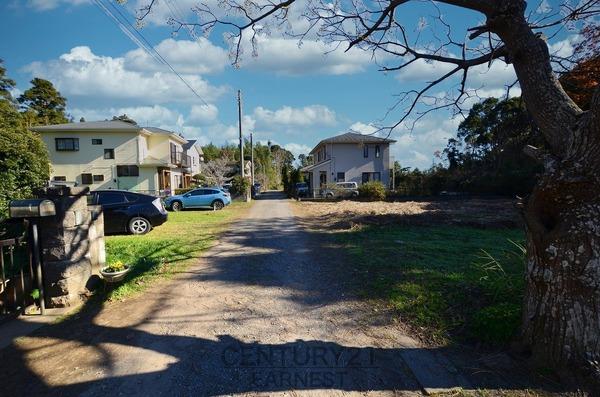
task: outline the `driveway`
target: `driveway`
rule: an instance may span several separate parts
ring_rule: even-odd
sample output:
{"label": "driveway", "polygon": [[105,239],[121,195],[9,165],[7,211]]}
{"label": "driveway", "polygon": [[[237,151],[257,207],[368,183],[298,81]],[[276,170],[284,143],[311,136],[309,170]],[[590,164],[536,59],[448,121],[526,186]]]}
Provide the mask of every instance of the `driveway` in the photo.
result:
{"label": "driveway", "polygon": [[345,268],[343,258],[318,235],[305,230],[292,214],[290,202],[278,193],[266,193],[254,204],[245,218],[234,223],[230,231],[198,263],[172,280],[160,284],[143,295],[126,301],[88,307],[78,315],[59,324],[45,327],[0,352],[0,395],[10,390],[10,395],[104,396],[109,395],[229,395],[233,394],[296,395],[420,395],[423,388],[444,388],[464,385],[462,380],[435,350],[420,349],[416,342],[385,321],[373,321],[374,312],[352,296],[351,269]]}

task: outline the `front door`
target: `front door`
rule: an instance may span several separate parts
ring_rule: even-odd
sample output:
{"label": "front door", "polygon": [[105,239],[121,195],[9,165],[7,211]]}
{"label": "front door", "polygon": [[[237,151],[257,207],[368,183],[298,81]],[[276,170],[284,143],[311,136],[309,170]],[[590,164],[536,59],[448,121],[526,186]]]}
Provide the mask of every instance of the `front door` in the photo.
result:
{"label": "front door", "polygon": [[159,190],[164,191],[169,191],[170,193],[171,187],[171,174],[169,170],[163,169],[161,169],[159,175]]}
{"label": "front door", "polygon": [[325,171],[320,171],[319,173],[319,177],[320,187],[324,187],[327,183],[327,172]]}

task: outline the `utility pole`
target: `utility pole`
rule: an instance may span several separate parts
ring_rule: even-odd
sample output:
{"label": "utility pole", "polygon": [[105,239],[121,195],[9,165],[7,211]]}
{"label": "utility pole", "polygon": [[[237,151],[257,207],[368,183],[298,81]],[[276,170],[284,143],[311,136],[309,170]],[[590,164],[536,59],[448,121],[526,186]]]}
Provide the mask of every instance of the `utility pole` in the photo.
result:
{"label": "utility pole", "polygon": [[255,182],[254,169],[254,159],[253,140],[253,133],[250,133],[251,154],[251,182],[253,186]]}
{"label": "utility pole", "polygon": [[242,131],[242,107],[241,90],[238,90],[237,94],[238,106],[238,113],[239,133],[239,137],[240,159],[240,173],[243,179],[245,177],[244,162],[244,147]]}

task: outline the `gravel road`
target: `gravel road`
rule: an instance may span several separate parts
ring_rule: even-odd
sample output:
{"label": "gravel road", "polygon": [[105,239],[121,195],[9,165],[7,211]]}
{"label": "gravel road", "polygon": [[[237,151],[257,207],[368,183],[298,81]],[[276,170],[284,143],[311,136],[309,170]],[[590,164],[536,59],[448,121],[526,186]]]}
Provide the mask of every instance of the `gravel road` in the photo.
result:
{"label": "gravel road", "polygon": [[80,315],[56,325],[43,328],[0,352],[0,382],[5,392],[9,386],[12,395],[80,395],[87,396],[128,395],[209,396],[224,395],[421,395],[421,386],[402,359],[402,353],[416,354],[420,351],[416,342],[385,323],[373,325],[371,310],[352,297],[343,264],[335,250],[325,245],[318,235],[304,229],[292,214],[289,201],[277,193],[267,193],[254,204],[245,218],[236,222],[214,247],[196,264],[174,279],[160,284],[142,296],[83,311]]}

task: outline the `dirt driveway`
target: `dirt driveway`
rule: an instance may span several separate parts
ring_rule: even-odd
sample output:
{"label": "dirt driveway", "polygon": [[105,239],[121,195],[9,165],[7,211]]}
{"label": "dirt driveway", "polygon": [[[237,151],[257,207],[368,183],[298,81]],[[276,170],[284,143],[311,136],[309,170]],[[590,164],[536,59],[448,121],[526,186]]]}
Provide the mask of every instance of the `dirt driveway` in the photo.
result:
{"label": "dirt driveway", "polygon": [[16,396],[23,395],[89,396],[146,395],[191,396],[244,394],[285,395],[421,395],[423,388],[469,386],[436,349],[423,349],[413,340],[385,321],[373,321],[373,311],[352,296],[349,278],[344,276],[343,260],[314,233],[304,229],[292,214],[289,201],[272,192],[255,203],[247,217],[237,223],[199,263],[177,277],[136,298],[105,305],[90,305],[77,316],[52,326],[48,326],[0,351],[0,394]]}

